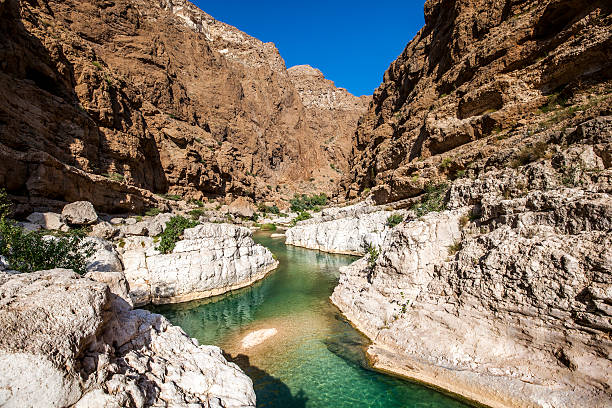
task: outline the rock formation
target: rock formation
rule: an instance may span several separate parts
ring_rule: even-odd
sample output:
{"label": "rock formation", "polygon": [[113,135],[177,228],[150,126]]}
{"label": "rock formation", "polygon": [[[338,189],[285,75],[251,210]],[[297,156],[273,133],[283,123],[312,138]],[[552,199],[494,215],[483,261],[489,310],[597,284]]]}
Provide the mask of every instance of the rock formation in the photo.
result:
{"label": "rock formation", "polygon": [[405,211],[389,211],[375,205],[370,201],[364,201],[353,205],[344,207],[324,209],[321,213],[308,220],[298,222],[295,226],[286,231],[286,244],[327,252],[354,255],[364,255],[370,246],[379,247],[391,229],[387,224],[388,219],[393,213],[405,217]]}
{"label": "rock formation", "polygon": [[612,7],[610,1],[557,0],[541,1],[428,0],[425,4],[425,25],[384,75],[384,82],[375,93],[368,113],[362,117],[355,137],[346,188],[349,197],[357,197],[362,190],[371,188],[377,202],[388,202],[419,195],[428,181],[451,178],[470,167],[497,165],[486,161],[501,150],[512,150],[529,142],[529,136],[544,128],[562,129],[603,114],[609,114],[612,65]]}
{"label": "rock formation", "polygon": [[[52,270],[27,274],[9,276],[2,274],[0,280],[0,404],[9,407],[58,406],[91,407],[205,406],[210,407],[255,407],[255,395],[251,381],[235,364],[227,362],[218,347],[198,345],[196,339],[191,339],[178,327],[171,325],[164,317],[141,310],[134,310],[119,296],[110,292],[107,284],[80,277],[69,270]],[[124,287],[115,293],[126,295]]]}
{"label": "rock formation", "polygon": [[156,249],[157,245],[152,237],[127,237],[120,251],[125,268],[124,272],[130,287],[130,295],[135,305],[151,303],[175,303],[217,295],[252,284],[277,267],[278,262],[274,260],[272,253],[264,247],[253,242],[251,231],[247,228],[224,224],[205,223],[185,231],[183,239],[177,243],[171,254],[161,254]]}
{"label": "rock formation", "polygon": [[612,304],[612,117],[600,117],[561,132],[551,131],[539,133],[541,152],[534,161],[511,167],[487,170],[478,175],[454,180],[446,197],[447,211],[431,213],[396,226],[386,237],[377,259],[363,259],[344,269],[331,299],[355,325],[373,341],[368,353],[375,367],[435,385],[490,406],[569,407],[606,407],[612,399],[612,362],[611,358]]}
{"label": "rock formation", "polygon": [[[59,208],[66,202],[90,200],[98,211],[142,211],[145,207],[165,204],[165,192],[186,199],[213,196],[289,197],[298,186],[314,189],[331,189],[330,175],[341,177],[329,167],[341,168],[358,116],[365,111],[367,101],[349,95],[318,75],[313,81],[305,80],[302,67],[289,74],[277,49],[213,18],[185,0],[119,0],[114,2],[45,0],[38,2],[3,0],[0,14],[0,88],[4,97],[0,100],[0,182],[21,204],[16,210],[21,214],[37,209]],[[309,90],[310,84],[324,88],[329,97],[324,106],[310,101],[308,95],[321,90]]]}

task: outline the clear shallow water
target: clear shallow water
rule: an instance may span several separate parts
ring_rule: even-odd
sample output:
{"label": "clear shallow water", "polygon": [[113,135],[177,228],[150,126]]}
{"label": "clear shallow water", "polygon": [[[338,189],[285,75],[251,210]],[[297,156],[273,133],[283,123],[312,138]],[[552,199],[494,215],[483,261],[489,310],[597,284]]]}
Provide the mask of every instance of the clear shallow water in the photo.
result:
{"label": "clear shallow water", "polygon": [[[346,322],[328,299],[338,280],[339,268],[352,262],[354,257],[322,253],[284,245],[284,239],[273,239],[266,233],[256,233],[254,239],[267,247],[279,258],[280,266],[267,277],[253,286],[225,295],[209,299],[174,305],[157,306],[150,309],[166,316],[171,322],[182,327],[191,337],[195,337],[203,344],[214,344],[223,348],[231,359],[239,365],[254,381],[258,407],[291,408],[458,408],[466,405],[428,388],[380,374],[367,369],[364,352],[367,341]],[[250,331],[277,328],[278,333],[259,345],[246,350],[242,348],[241,341]]]}

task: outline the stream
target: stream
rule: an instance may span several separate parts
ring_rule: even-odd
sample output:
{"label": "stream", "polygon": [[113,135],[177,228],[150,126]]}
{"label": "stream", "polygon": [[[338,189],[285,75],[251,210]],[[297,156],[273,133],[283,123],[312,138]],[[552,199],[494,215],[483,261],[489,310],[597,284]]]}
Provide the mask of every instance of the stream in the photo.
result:
{"label": "stream", "polygon": [[[254,234],[255,241],[269,248],[277,257],[280,263],[278,268],[253,286],[217,297],[186,303],[151,307],[152,311],[166,316],[173,324],[181,326],[189,335],[204,344],[218,345],[227,353],[227,357],[240,366],[253,380],[257,398],[257,407],[294,408],[386,408],[433,407],[455,408],[468,406],[450,397],[421,385],[398,379],[370,370],[365,359],[365,348],[369,341],[349,325],[329,299],[339,277],[339,268],[354,261],[355,257],[325,253],[284,245],[284,238],[271,238],[269,233],[259,232]],[[276,334],[254,347],[243,349],[241,342],[247,333],[264,329],[277,329]]]}

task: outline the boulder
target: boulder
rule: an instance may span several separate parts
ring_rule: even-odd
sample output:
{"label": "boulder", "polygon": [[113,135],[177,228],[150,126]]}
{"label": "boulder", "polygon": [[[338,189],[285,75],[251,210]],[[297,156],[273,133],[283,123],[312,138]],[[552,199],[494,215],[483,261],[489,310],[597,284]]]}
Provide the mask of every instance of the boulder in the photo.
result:
{"label": "boulder", "polygon": [[162,233],[166,228],[166,224],[171,220],[174,215],[171,213],[163,213],[157,215],[152,219],[148,221],[147,230],[148,236],[153,237],[158,235]]}
{"label": "boulder", "polygon": [[62,229],[65,225],[60,214],[49,212],[42,213],[40,212],[36,212],[29,215],[26,219],[31,223],[40,225],[44,228],[50,230],[58,230]]}
{"label": "boulder", "polygon": [[90,235],[97,238],[106,239],[111,239],[116,236],[119,232],[119,228],[106,221],[102,221],[94,226]]}
{"label": "boulder", "polygon": [[68,224],[77,225],[89,225],[93,224],[98,220],[98,216],[93,206],[90,202],[86,201],[79,201],[68,204],[64,207],[62,211],[62,215]]}
{"label": "boulder", "polygon": [[245,218],[249,218],[253,216],[256,210],[255,206],[248,198],[244,197],[239,197],[230,203],[232,204],[227,207],[227,211],[231,214],[237,216]]}
{"label": "boulder", "polygon": [[86,267],[88,272],[119,272],[123,271],[122,263],[117,252],[112,243],[109,242],[100,238],[88,237],[83,240],[84,242],[93,244],[95,251],[91,257],[87,261],[87,265]]}

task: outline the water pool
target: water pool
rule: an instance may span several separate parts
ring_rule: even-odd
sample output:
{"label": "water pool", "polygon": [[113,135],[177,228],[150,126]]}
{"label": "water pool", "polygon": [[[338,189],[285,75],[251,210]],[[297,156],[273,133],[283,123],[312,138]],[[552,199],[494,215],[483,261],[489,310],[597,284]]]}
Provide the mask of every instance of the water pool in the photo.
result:
{"label": "water pool", "polygon": [[[348,324],[328,299],[339,278],[339,268],[352,262],[354,257],[324,253],[284,245],[284,239],[272,238],[266,233],[255,233],[254,239],[267,247],[277,256],[280,263],[279,268],[251,287],[213,298],[187,303],[152,307],[151,310],[164,315],[174,324],[179,325],[192,337],[197,338],[201,343],[218,345],[253,379],[258,407],[291,408],[410,408],[467,408],[465,404],[426,387],[381,374],[368,369],[364,351],[368,341]],[[243,350],[241,341],[247,333],[262,329],[276,329],[277,333],[259,345]]]}

